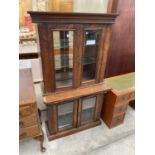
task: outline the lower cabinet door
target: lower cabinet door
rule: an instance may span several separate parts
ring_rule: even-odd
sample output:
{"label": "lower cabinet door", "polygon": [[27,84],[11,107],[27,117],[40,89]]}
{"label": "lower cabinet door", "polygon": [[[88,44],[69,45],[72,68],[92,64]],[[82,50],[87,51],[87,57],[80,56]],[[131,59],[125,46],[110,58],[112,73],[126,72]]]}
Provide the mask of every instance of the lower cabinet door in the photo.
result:
{"label": "lower cabinet door", "polygon": [[86,124],[89,123],[96,121],[97,113],[99,113],[98,107],[100,107],[97,105],[100,105],[100,101],[98,97],[98,95],[92,95],[90,96],[82,97],[76,100],[62,102],[62,103],[56,105],[52,105],[52,106],[48,108],[48,121],[49,129],[51,134],[55,134],[55,133],[78,127]]}
{"label": "lower cabinet door", "polygon": [[80,99],[81,101],[80,100],[81,104],[80,102],[81,106],[81,125],[87,123],[94,121],[95,117],[96,103],[96,96],[87,96],[89,97],[84,97]]}
{"label": "lower cabinet door", "polygon": [[58,104],[57,110],[58,108],[57,112],[58,110],[58,131],[67,130],[65,129],[73,128],[74,126],[74,101],[70,101],[72,102],[66,102],[59,105]]}

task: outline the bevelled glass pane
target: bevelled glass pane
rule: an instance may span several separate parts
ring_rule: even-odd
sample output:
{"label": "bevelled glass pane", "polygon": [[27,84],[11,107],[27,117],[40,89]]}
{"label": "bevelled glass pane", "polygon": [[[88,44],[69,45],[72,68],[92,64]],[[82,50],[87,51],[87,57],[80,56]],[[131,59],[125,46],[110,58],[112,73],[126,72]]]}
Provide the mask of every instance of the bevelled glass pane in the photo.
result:
{"label": "bevelled glass pane", "polygon": [[83,98],[82,101],[82,105],[81,120],[82,125],[83,124],[90,121],[93,121],[95,110],[96,97],[85,97],[87,98]]}
{"label": "bevelled glass pane", "polygon": [[54,56],[55,70],[56,88],[64,87],[73,85],[72,84],[73,68],[73,31],[53,31],[53,35],[54,49]]}
{"label": "bevelled glass pane", "polygon": [[98,54],[99,42],[99,38],[100,34],[99,31],[87,30],[89,31],[85,31],[85,44],[83,60],[83,70],[82,81],[94,80],[96,75],[96,65]]}
{"label": "bevelled glass pane", "polygon": [[74,102],[69,102],[64,104],[58,105],[58,128],[60,131],[63,130],[70,128],[74,127],[73,126],[73,110]]}

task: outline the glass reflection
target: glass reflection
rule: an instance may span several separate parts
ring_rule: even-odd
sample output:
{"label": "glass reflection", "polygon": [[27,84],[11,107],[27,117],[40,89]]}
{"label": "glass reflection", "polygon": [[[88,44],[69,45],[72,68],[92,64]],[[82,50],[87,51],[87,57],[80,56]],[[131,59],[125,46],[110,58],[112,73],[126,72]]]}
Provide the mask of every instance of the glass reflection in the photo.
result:
{"label": "glass reflection", "polygon": [[81,120],[82,125],[83,124],[90,121],[93,121],[95,110],[96,97],[86,97],[82,99],[82,107]]}
{"label": "glass reflection", "polygon": [[73,126],[73,107],[74,103],[73,102],[69,102],[64,104],[58,105],[58,127],[60,131],[70,128],[74,127]]}
{"label": "glass reflection", "polygon": [[90,31],[85,31],[85,46],[83,60],[83,70],[82,81],[94,80],[95,79],[96,71],[96,63],[98,55],[99,39],[99,31],[95,31],[89,30]]}
{"label": "glass reflection", "polygon": [[72,85],[73,67],[73,31],[55,31],[53,32],[54,48],[55,71],[56,87],[57,88],[68,86],[70,86]]}

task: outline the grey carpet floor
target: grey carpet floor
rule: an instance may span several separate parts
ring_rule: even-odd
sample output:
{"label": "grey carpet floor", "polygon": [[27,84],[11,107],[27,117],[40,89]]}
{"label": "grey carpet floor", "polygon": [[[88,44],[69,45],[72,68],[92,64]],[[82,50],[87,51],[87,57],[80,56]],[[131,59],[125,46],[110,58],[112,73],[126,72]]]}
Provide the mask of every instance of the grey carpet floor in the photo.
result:
{"label": "grey carpet floor", "polygon": [[134,155],[135,153],[134,154],[135,149],[135,145],[134,138],[135,140],[135,135],[133,134],[134,135],[130,135],[114,142],[109,145],[106,145],[93,150],[92,151],[85,154],[86,155]]}
{"label": "grey carpet floor", "polygon": [[134,110],[130,107],[128,107],[127,114],[126,114],[124,123],[116,128],[110,129],[104,124],[104,122],[99,126],[80,132],[72,135],[57,139],[52,141],[48,141],[46,136],[45,127],[44,121],[46,120],[46,114],[44,111],[42,114],[42,120],[43,122],[42,127],[45,134],[45,138],[44,145],[47,149],[45,153],[41,153],[40,151],[39,142],[34,140],[24,141],[26,142],[20,142],[19,149],[19,151],[20,155],[73,155],[118,155],[116,154],[123,155],[134,155],[134,141],[135,119],[135,114]]}

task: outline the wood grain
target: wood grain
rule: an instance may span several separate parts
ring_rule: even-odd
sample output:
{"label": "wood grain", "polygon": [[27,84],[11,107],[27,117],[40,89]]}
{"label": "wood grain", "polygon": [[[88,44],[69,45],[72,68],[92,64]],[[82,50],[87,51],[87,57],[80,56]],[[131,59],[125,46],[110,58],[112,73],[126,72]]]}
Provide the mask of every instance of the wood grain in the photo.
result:
{"label": "wood grain", "polygon": [[102,92],[106,92],[110,90],[111,90],[111,86],[106,83],[100,83],[93,86],[94,87],[90,86],[85,87],[81,88],[78,88],[73,90],[69,90],[64,92],[59,92],[48,95],[43,97],[43,100],[46,105],[59,104],[57,103],[62,102],[64,101],[78,98],[84,96],[92,95],[93,94],[97,94]]}
{"label": "wood grain", "polygon": [[113,24],[115,20],[115,18],[119,15],[117,14],[112,14],[94,13],[78,13],[60,12],[42,12],[32,11],[28,11],[32,18],[32,22],[37,23],[55,23],[75,24],[88,24],[92,23],[101,24]]}

